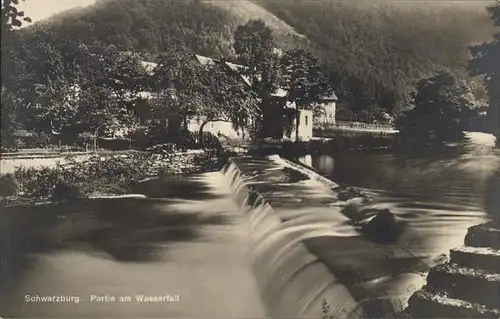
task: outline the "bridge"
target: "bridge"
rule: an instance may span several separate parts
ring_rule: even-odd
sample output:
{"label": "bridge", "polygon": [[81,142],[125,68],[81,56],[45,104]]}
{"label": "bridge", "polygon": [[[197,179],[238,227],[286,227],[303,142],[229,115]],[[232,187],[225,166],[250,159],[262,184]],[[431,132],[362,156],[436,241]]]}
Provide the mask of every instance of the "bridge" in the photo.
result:
{"label": "bridge", "polygon": [[313,130],[313,135],[317,137],[332,137],[341,133],[373,133],[378,134],[391,135],[399,132],[393,126],[385,124],[373,124],[357,122],[337,121],[334,123],[323,124],[323,123],[314,125]]}

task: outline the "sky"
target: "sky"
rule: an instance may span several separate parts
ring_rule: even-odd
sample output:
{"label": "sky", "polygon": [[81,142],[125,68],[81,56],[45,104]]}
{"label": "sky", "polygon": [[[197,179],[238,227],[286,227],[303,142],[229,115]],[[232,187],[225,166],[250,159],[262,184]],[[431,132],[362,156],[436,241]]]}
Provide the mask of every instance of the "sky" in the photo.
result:
{"label": "sky", "polygon": [[24,1],[20,1],[19,5],[19,9],[25,12],[25,15],[31,18],[35,22],[49,17],[57,13],[70,9],[77,7],[84,7],[95,3],[95,0],[26,0]]}
{"label": "sky", "polygon": [[[20,0],[19,9],[25,12],[26,16],[30,17],[34,22],[47,18],[57,13],[70,9],[77,7],[84,7],[95,3],[95,0],[26,0],[21,2]],[[462,0],[461,2],[477,3],[481,2],[488,3],[495,2],[492,0]],[[402,0],[407,1],[421,3],[426,0]],[[453,0],[447,0],[443,1],[431,0],[433,2],[453,2]],[[394,0],[386,0],[389,1],[396,1]],[[401,0],[395,0],[398,1],[403,1]]]}

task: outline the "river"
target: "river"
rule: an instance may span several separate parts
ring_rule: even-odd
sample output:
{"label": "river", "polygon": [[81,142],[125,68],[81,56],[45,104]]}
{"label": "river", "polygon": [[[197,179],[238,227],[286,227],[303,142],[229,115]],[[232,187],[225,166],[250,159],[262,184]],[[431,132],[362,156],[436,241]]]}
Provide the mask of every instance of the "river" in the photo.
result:
{"label": "river", "polygon": [[256,318],[266,317],[247,259],[249,230],[232,197],[226,181],[219,172],[155,179],[142,183],[137,190],[149,198],[125,198],[85,200],[77,204],[51,205],[12,209],[0,208],[0,317],[11,318]]}
{"label": "river", "polygon": [[[388,299],[396,310],[402,308],[411,293],[425,283],[425,275],[430,266],[445,260],[449,249],[462,245],[467,228],[486,219],[483,203],[485,182],[500,166],[500,154],[492,150],[494,139],[486,134],[470,134],[467,142],[439,153],[432,151],[404,155],[387,152],[352,152],[340,154],[310,154],[295,158],[338,183],[360,187],[374,199],[368,206],[390,209],[407,227],[396,244],[387,246],[376,244],[363,238],[329,207],[300,207],[275,211],[289,219],[266,238],[261,238],[251,231],[239,208],[232,200],[228,182],[218,172],[169,180],[153,181],[140,191],[150,198],[93,201],[77,206],[32,208],[28,211],[0,212],[0,246],[2,254],[0,280],[0,316],[23,318],[115,318],[119,317],[180,318],[206,317],[259,318],[275,315],[279,317],[321,317],[321,300],[332,296],[331,309],[351,307],[353,298],[358,302]],[[26,294],[32,297],[58,295],[81,298],[81,302],[26,302]],[[136,301],[136,295],[173,295],[173,301],[145,303]],[[249,267],[249,259],[257,258],[266,264],[262,267]],[[131,301],[104,301],[121,297],[131,296]],[[343,273],[347,264],[360,273]],[[364,291],[359,291],[356,280],[361,280]],[[297,244],[304,242],[307,252]],[[92,295],[105,298],[98,302]]]}
{"label": "river", "polygon": [[[366,244],[361,245],[356,256],[346,257],[336,251],[336,258],[330,260],[329,268],[334,268],[345,259],[360,271],[359,276],[363,276],[363,272],[368,273],[373,285],[368,282],[363,283],[379,298],[386,293],[387,289],[397,290],[400,297],[395,308],[402,308],[411,292],[421,287],[425,282],[426,269],[445,260],[450,249],[462,245],[468,227],[481,223],[487,219],[483,201],[487,179],[500,168],[500,153],[493,149],[494,137],[488,134],[476,133],[468,133],[468,141],[439,150],[431,149],[425,151],[409,153],[396,153],[388,151],[364,152],[352,152],[332,154],[306,154],[292,159],[313,168],[322,175],[342,185],[352,185],[360,188],[373,199],[368,208],[389,208],[401,222],[406,223],[406,228],[400,239],[390,247],[393,263],[382,263],[373,255],[381,254],[370,250]],[[385,279],[396,278],[398,274],[413,274],[421,273],[421,279],[414,277],[404,283],[391,284]],[[344,249],[349,250],[354,241],[345,240]],[[320,244],[316,250],[320,256],[325,249]],[[361,219],[370,216],[360,216]]]}

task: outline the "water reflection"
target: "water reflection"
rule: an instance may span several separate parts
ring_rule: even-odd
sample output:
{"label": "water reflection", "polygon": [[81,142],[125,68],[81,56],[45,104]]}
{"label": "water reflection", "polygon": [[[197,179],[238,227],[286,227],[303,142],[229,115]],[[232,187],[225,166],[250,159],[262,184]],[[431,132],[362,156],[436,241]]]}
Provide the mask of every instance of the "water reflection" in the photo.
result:
{"label": "water reflection", "polygon": [[326,155],[321,155],[319,156],[318,157],[317,164],[316,164],[318,168],[321,172],[330,173],[334,171],[335,166],[335,162],[333,158],[333,157]]}
{"label": "water reflection", "polygon": [[[342,238],[335,236],[312,237],[306,241],[307,248],[321,259],[341,282],[355,277],[361,282],[344,282],[358,302],[365,300],[365,310],[384,313],[388,308],[380,304],[385,295],[394,307],[399,302],[400,309],[411,292],[423,284],[426,272],[432,266],[443,261],[451,248],[462,245],[468,227],[485,221],[487,217],[483,204],[485,192],[486,181],[500,166],[500,156],[492,148],[492,144],[482,136],[474,135],[468,142],[445,149],[402,154],[388,153],[371,153],[309,154],[298,159],[303,163],[310,166],[337,183],[358,186],[375,200],[356,212],[360,220],[371,218],[370,209],[387,208],[400,220],[407,223],[407,227],[398,241],[392,245],[384,247],[370,243],[359,237]],[[357,275],[350,275],[343,270],[348,264],[358,272]],[[373,302],[377,305],[375,309],[367,305]],[[376,296],[378,301],[374,302],[369,296]],[[411,276],[421,274],[420,279]]]}
{"label": "water reflection", "polygon": [[302,156],[298,159],[301,163],[314,168],[323,174],[329,174],[333,172],[335,167],[335,161],[333,156],[327,155],[321,155],[315,154],[314,156],[307,154]]}

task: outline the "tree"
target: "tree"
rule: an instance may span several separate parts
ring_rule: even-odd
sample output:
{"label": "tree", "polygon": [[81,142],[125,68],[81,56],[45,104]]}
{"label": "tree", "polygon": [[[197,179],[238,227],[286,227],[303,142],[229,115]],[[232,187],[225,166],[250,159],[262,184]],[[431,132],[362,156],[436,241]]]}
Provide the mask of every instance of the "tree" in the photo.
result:
{"label": "tree", "polygon": [[14,48],[18,39],[14,31],[17,28],[21,27],[24,22],[30,23],[31,19],[25,16],[24,11],[18,11],[17,5],[19,4],[19,0],[2,0],[2,7],[1,12],[2,16],[1,35],[1,58],[2,79],[1,92],[2,96],[1,103],[1,123],[2,125],[0,138],[2,146],[9,147],[13,145],[13,132],[18,125],[18,121],[21,117],[18,111],[22,103],[15,94],[16,88],[20,86],[18,79],[23,76],[24,72],[23,64],[19,52]]}
{"label": "tree", "polygon": [[246,24],[238,27],[235,32],[234,37],[234,48],[239,62],[246,67],[242,72],[249,77],[252,87],[259,96],[262,97],[274,93],[278,86],[277,79],[277,71],[278,57],[275,50],[276,48],[275,40],[271,29],[261,20],[251,20]]}
{"label": "tree", "polygon": [[245,83],[236,75],[229,74],[227,69],[223,62],[207,66],[205,70],[206,75],[205,79],[207,87],[206,94],[202,102],[196,111],[196,116],[202,121],[199,130],[200,142],[202,142],[203,131],[204,127],[208,122],[217,121],[232,122],[234,129],[247,129],[249,120],[259,114],[258,101],[255,93],[249,90]]}
{"label": "tree", "polygon": [[405,112],[396,122],[396,127],[400,132],[400,136],[406,141],[412,141],[420,144],[441,143],[458,141],[464,137],[464,131],[467,127],[469,112],[467,111],[473,108],[473,104],[470,98],[470,91],[466,85],[457,79],[454,74],[447,72],[441,72],[430,78],[419,81],[416,87],[413,99],[414,107],[410,110]]}
{"label": "tree", "polygon": [[203,82],[204,72],[203,68],[199,63],[195,61],[193,54],[190,50],[182,46],[177,46],[168,50],[161,58],[159,63],[154,70],[151,80],[152,89],[155,94],[155,108],[154,113],[162,116],[167,114],[175,116],[169,117],[169,122],[170,131],[177,135],[171,136],[179,142],[186,136],[180,135],[187,133],[187,126],[188,120],[192,119],[196,114],[197,109],[202,105],[207,89]]}
{"label": "tree", "polygon": [[296,117],[295,121],[296,125],[296,140],[299,141],[300,110],[305,109],[312,109],[318,106],[318,102],[329,92],[330,88],[326,77],[320,68],[318,60],[308,51],[301,49],[293,49],[285,52],[281,59],[282,76],[283,86],[287,93],[287,100],[295,103],[296,109],[295,113]]}
{"label": "tree", "polygon": [[239,62],[245,66],[240,72],[247,78],[252,89],[260,100],[260,111],[255,119],[256,131],[262,132],[263,117],[262,117],[264,108],[267,104],[272,93],[274,93],[278,87],[279,58],[276,49],[275,40],[271,29],[261,20],[252,20],[244,25],[238,26],[234,34],[234,48]]}
{"label": "tree", "polygon": [[138,118],[136,114],[137,103],[140,98],[139,93],[147,88],[146,80],[147,76],[146,70],[142,66],[138,56],[130,53],[122,52],[114,46],[97,43],[91,46],[79,45],[82,53],[78,60],[79,71],[76,77],[81,91],[78,98],[79,118],[80,123],[84,123],[90,128],[92,133],[108,135],[125,128],[128,132],[138,125]]}
{"label": "tree", "polygon": [[[500,62],[500,32],[494,35],[494,40],[472,47],[471,50],[473,57],[468,66],[470,72],[474,75],[484,75],[486,80],[486,84],[489,97],[489,104],[488,115],[492,131],[496,136],[496,146],[500,148]],[[500,27],[500,2],[488,9],[491,15],[491,18],[496,26]]]}
{"label": "tree", "polygon": [[19,0],[2,0],[2,30],[11,31],[22,26],[23,22],[31,23],[31,18],[25,17],[25,13],[22,11],[18,11],[17,6],[19,4]]}
{"label": "tree", "polygon": [[144,79],[146,72],[142,69],[139,58],[129,53],[120,52],[116,47],[98,43],[90,45],[62,41],[57,47],[53,47],[46,43],[41,43],[43,51],[38,51],[37,58],[31,60],[34,69],[39,71],[34,80],[35,92],[34,101],[29,102],[36,105],[37,127],[43,127],[46,131],[58,134],[64,132],[72,139],[82,132],[89,132],[95,136],[113,134],[117,129],[130,128],[134,125],[135,104],[138,98],[138,93],[144,89]]}

